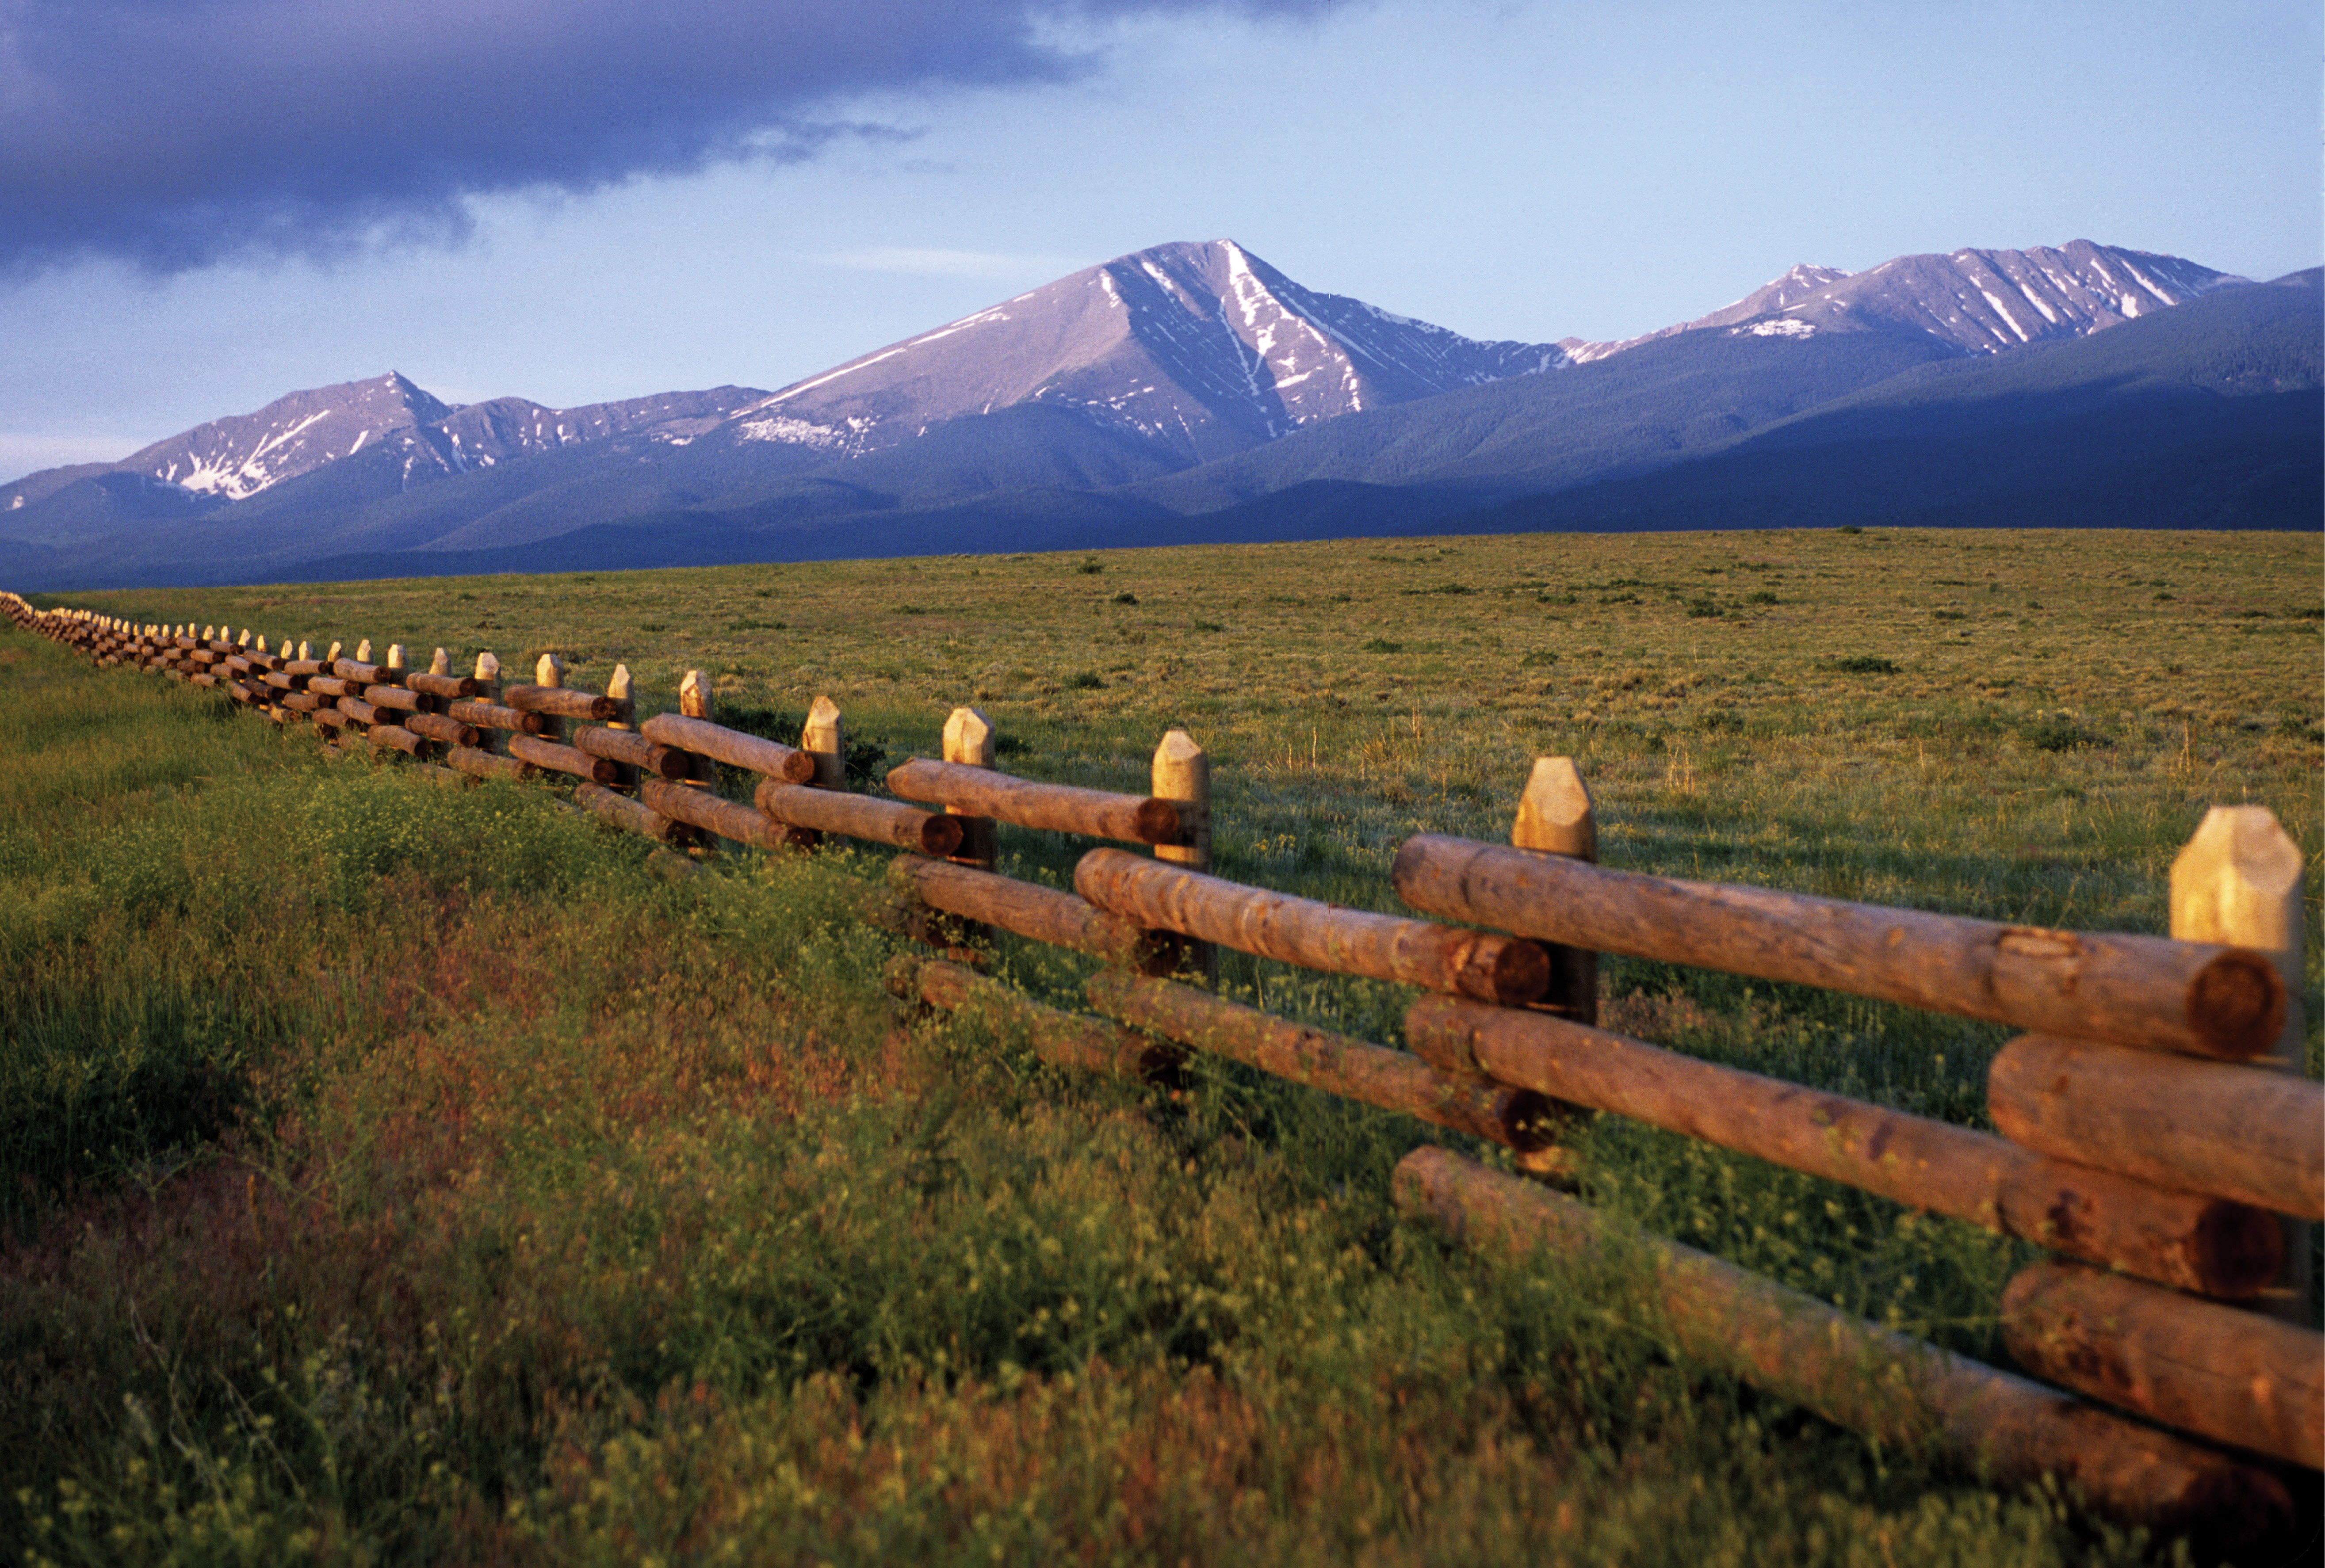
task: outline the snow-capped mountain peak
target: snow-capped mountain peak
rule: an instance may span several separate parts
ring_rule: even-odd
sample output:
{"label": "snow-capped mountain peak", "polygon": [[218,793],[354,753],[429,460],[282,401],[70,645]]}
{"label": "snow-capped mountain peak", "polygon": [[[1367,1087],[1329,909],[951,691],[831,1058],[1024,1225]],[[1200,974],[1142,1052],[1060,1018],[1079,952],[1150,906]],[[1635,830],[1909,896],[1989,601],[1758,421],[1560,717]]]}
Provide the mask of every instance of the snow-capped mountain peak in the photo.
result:
{"label": "snow-capped mountain peak", "polygon": [[1820,332],[1866,331],[1934,337],[1965,353],[1989,353],[2031,342],[2081,336],[2247,281],[2178,258],[2076,240],[2063,246],[2011,250],[1963,249],[1948,254],[1902,255],[1860,273],[1803,264],[1731,305],[1704,317],[1629,339],[1607,342],[1566,339],[1560,344],[1579,363],[1600,359],[1653,340],[1688,332],[1718,329],[1762,337],[1809,337]]}
{"label": "snow-capped mountain peak", "polygon": [[1061,408],[1200,458],[1266,441],[1314,421],[1563,364],[1555,346],[1481,342],[1347,298],[1308,291],[1231,239],[1160,245],[1116,258],[786,387],[731,421],[735,438],[788,442],[849,455],[893,444],[944,420],[1034,403]]}

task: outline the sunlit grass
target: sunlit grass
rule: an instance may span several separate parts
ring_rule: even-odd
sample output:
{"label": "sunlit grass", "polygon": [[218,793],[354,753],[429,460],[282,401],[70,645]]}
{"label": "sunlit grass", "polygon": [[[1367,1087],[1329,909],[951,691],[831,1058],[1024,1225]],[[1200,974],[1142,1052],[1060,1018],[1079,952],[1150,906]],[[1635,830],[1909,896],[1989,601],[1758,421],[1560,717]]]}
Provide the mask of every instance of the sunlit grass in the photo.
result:
{"label": "sunlit grass", "polygon": [[[203,694],[0,639],[0,1132],[9,1241],[0,1272],[0,1533],[58,1561],[473,1560],[2099,1563],[2169,1556],[1856,1440],[1672,1358],[1620,1265],[1489,1268],[1395,1217],[1385,1176],[1424,1129],[1236,1069],[1204,1069],[1175,1094],[1061,1076],[984,1019],[899,1022],[875,982],[891,942],[853,917],[883,853],[736,858],[725,876],[665,884],[628,843],[518,787],[453,792],[281,735]],[[122,613],[522,658],[555,647],[586,686],[627,659],[652,708],[691,666],[717,672],[722,702],[795,715],[829,690],[859,741],[931,755],[948,706],[974,700],[1000,723],[1013,771],[1136,790],[1163,724],[1185,722],[1213,755],[1224,874],[1388,909],[1387,857],[1416,828],[1503,838],[1532,755],[1576,754],[1597,793],[1609,863],[2080,927],[2163,928],[2167,864],[2209,801],[2265,800],[2318,862],[2318,547],[2312,538],[1871,534],[1389,542],[1043,557],[102,596]],[[1995,1359],[1994,1295],[2024,1250],[1973,1230],[1619,1121],[1585,1130],[1593,1201],[1850,1308]],[[1996,1030],[1795,989],[1610,961],[1608,1021],[1699,1055],[1975,1123]],[[1228,956],[1224,988],[1279,1010],[1392,1043],[1408,992]],[[1071,1004],[1086,961],[1004,941],[997,973]],[[1009,869],[1063,885],[1082,844],[1007,831]]]}

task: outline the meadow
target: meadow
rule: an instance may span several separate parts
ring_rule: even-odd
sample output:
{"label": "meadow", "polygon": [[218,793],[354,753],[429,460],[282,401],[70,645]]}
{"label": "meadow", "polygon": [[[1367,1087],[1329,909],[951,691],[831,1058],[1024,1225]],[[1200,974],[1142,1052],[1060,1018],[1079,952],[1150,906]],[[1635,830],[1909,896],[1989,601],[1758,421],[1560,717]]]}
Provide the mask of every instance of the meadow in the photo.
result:
{"label": "meadow", "polygon": [[[2203,1560],[2203,1543],[2154,1542],[1853,1437],[1676,1358],[1621,1260],[1489,1267],[1395,1216],[1385,1174],[1430,1130],[1231,1068],[1163,1092],[1060,1075],[988,1019],[903,1019],[877,983],[894,943],[849,913],[878,853],[730,856],[723,874],[668,884],[625,843],[512,785],[453,793],[229,712],[218,698],[0,636],[0,1532],[37,1561],[1137,1562],[2052,1563]],[[1395,540],[97,595],[70,601],[135,618],[498,655],[513,669],[555,650],[584,687],[627,661],[650,712],[696,667],[714,674],[721,713],[776,731],[828,692],[870,756],[934,755],[946,711],[972,701],[996,721],[1012,772],[1135,790],[1165,725],[1185,724],[1213,759],[1216,870],[1238,880],[1386,910],[1394,845],[1422,829],[1504,840],[1533,755],[1572,754],[1596,793],[1606,862],[2038,924],[2160,932],[2169,862],[2209,803],[2265,803],[2302,846],[2317,931],[2324,564],[2317,535],[1866,531]],[[1583,1132],[1586,1195],[1633,1220],[1959,1350],[2001,1360],[1992,1306],[2024,1250],[1968,1227],[1605,1118]],[[1713,1058],[1977,1125],[1996,1029],[1795,989],[1610,960],[1608,1023]],[[1222,986],[1281,1011],[1392,1045],[1407,992],[1227,955]],[[1083,961],[1005,942],[995,970],[1039,997],[1070,998]],[[1004,829],[1004,870],[1063,884],[1081,844]],[[2319,1076],[2320,954],[2306,979],[2308,1072]]]}

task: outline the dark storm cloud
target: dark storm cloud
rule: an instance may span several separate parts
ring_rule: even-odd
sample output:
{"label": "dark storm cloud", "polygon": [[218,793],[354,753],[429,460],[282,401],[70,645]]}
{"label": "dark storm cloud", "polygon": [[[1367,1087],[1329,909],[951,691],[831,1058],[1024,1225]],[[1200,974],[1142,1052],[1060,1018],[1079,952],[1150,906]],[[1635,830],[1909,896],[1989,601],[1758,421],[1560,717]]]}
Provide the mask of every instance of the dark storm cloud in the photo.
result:
{"label": "dark storm cloud", "polygon": [[[829,106],[857,91],[927,86],[1029,84],[1065,78],[1088,63],[1042,41],[1042,19],[1209,10],[1184,0],[1088,0],[1067,7],[1017,0],[0,0],[0,269],[15,272],[99,254],[171,272],[253,251],[328,253],[390,237],[455,237],[466,226],[466,195],[526,189],[582,190],[634,177],[683,172],[734,157],[808,157],[832,138],[872,130],[834,121]],[[1237,11],[1310,12],[1333,0],[1234,0]]]}

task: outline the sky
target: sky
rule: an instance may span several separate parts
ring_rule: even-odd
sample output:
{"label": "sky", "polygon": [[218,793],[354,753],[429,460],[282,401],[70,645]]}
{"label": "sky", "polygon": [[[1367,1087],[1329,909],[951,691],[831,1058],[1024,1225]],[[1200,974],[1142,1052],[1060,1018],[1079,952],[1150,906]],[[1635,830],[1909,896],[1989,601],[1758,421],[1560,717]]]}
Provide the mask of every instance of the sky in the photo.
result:
{"label": "sky", "polygon": [[2264,279],[2320,263],[2320,9],[2311,0],[1922,0],[1501,4],[1489,0],[0,0],[0,480],[60,463],[109,460],[209,418],[251,410],[290,391],[400,371],[450,402],[514,394],[557,407],[730,383],[771,389],[1114,255],[1163,242],[1232,237],[1301,282],[1488,339],[1620,338],[1710,311],[1802,262],[1860,271],[1896,254],[2099,240]]}

